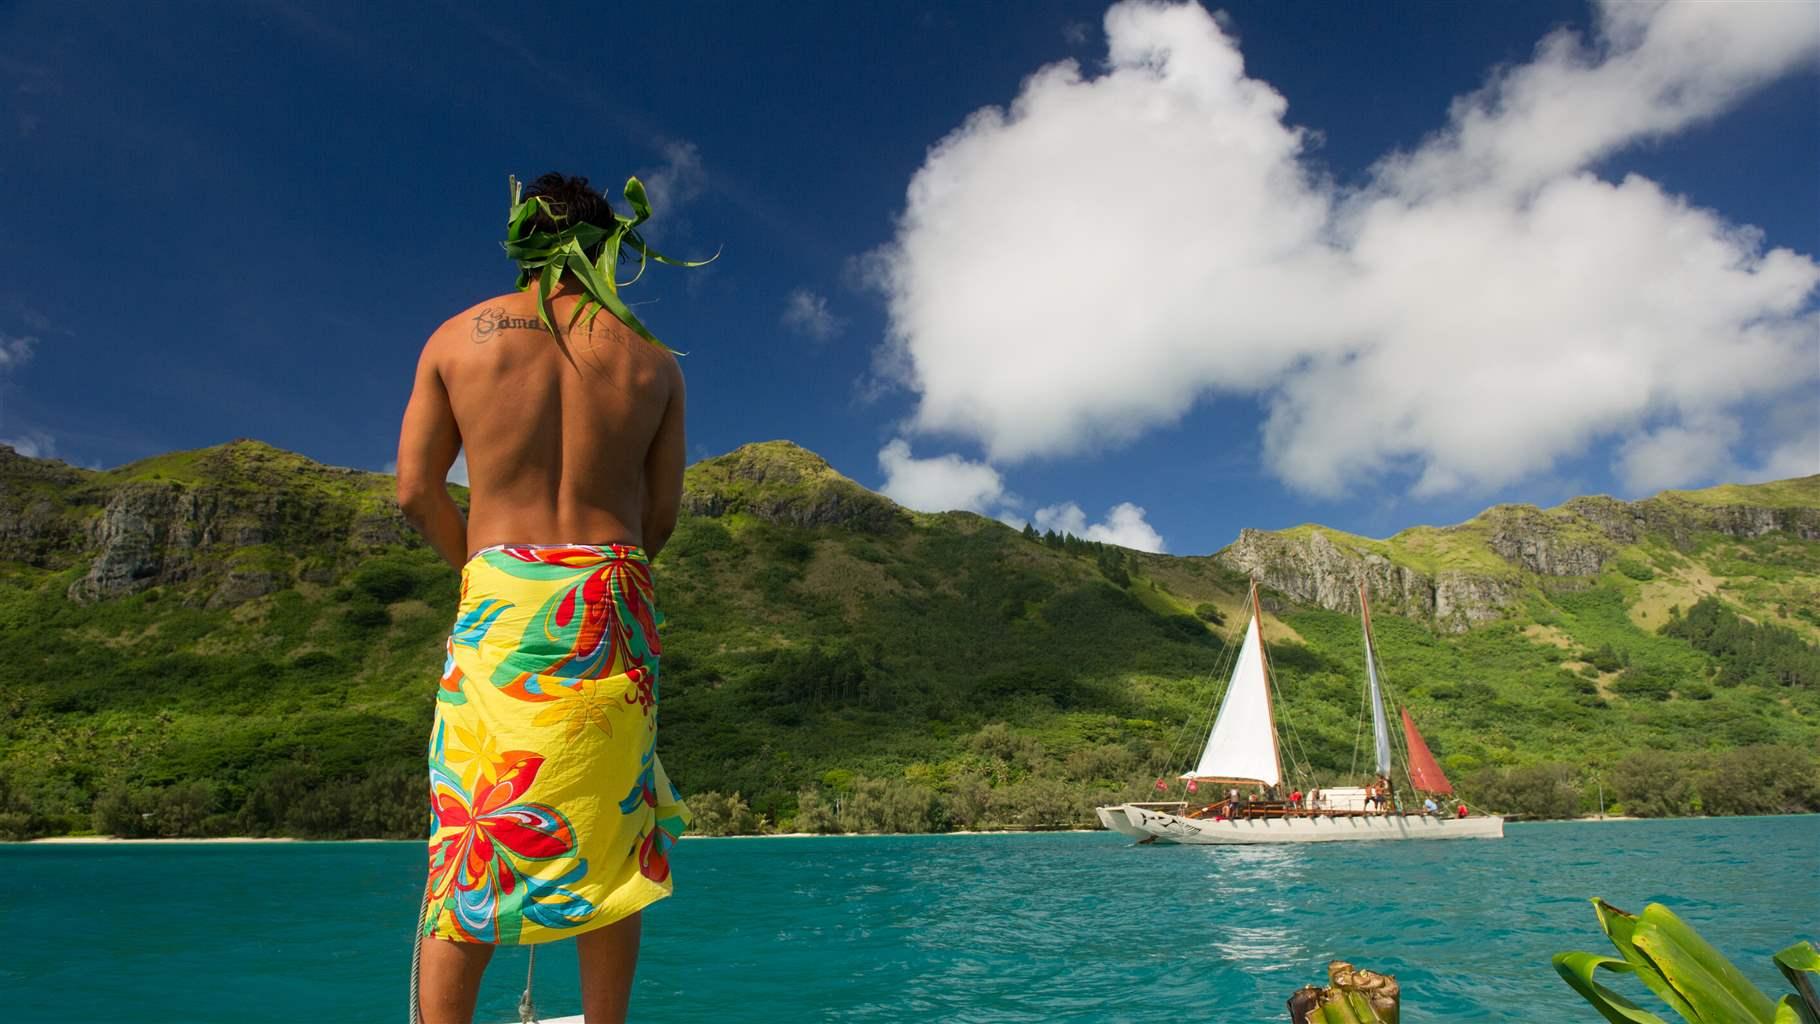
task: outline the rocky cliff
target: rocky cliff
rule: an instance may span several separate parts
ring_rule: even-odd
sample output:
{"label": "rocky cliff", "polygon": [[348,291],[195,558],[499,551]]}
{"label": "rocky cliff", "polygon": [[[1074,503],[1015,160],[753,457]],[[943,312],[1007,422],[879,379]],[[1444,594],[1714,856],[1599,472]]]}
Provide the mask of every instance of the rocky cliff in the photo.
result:
{"label": "rocky cliff", "polygon": [[1462,631],[1474,624],[1498,618],[1522,588],[1512,576],[1451,570],[1428,573],[1397,563],[1382,553],[1350,544],[1348,535],[1316,529],[1295,536],[1252,529],[1242,530],[1238,540],[1215,556],[1222,565],[1256,578],[1264,586],[1308,604],[1356,615],[1360,609],[1359,588],[1364,585],[1375,610],[1431,621],[1450,631]]}
{"label": "rocky cliff", "polygon": [[40,568],[61,567],[80,554],[86,544],[80,516],[71,505],[82,502],[84,486],[97,474],[75,468],[55,460],[41,460],[19,455],[12,447],[0,444],[0,558]]}
{"label": "rocky cliff", "polygon": [[81,568],[66,590],[71,601],[88,603],[122,597],[154,587],[169,587],[188,602],[220,607],[281,590],[301,579],[327,580],[374,548],[410,542],[411,533],[391,497],[393,481],[383,474],[327,466],[259,442],[244,439],[211,448],[162,456],[103,472],[76,469],[52,460],[27,459],[0,445],[0,557],[44,568]]}
{"label": "rocky cliff", "polygon": [[1244,529],[1236,542],[1214,556],[1222,566],[1254,576],[1271,589],[1329,610],[1357,613],[1359,585],[1366,586],[1374,607],[1425,620],[1446,631],[1457,632],[1503,617],[1529,587],[1572,588],[1599,575],[1628,549],[1647,543],[1689,553],[1711,536],[1748,540],[1778,535],[1801,541],[1820,540],[1820,475],[1754,487],[1726,486],[1698,492],[1669,492],[1633,503],[1603,496],[1576,498],[1547,511],[1530,505],[1498,505],[1465,523],[1445,528],[1416,528],[1383,540],[1362,538],[1312,525],[1279,532]]}

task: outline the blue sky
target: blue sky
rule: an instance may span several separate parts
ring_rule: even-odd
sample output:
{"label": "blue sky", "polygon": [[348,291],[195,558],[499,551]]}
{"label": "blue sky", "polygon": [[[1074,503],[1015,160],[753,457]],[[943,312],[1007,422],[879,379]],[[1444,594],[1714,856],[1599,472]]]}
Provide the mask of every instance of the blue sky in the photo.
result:
{"label": "blue sky", "polygon": [[[654,185],[653,242],[680,256],[725,250],[705,271],[656,270],[628,294],[648,324],[688,355],[691,451],[699,458],[765,438],[797,440],[861,482],[922,506],[963,506],[1191,554],[1213,551],[1246,527],[1315,521],[1370,535],[1466,518],[1485,505],[1820,471],[1820,347],[1813,258],[1820,253],[1820,18],[1804,5],[1697,5],[1706,15],[1568,4],[1226,4],[1220,14],[1093,3],[858,5],[670,4],[603,22],[598,5],[539,5],[535,19],[474,14],[465,6],[223,4],[140,10],[27,0],[0,10],[0,322],[0,439],[78,464],[105,466],[249,435],[340,466],[385,466],[422,338],[453,312],[511,285],[500,247],[508,173],[583,172],[614,194],[628,172]],[[1784,23],[1743,24],[1736,9],[1780,10]]]}

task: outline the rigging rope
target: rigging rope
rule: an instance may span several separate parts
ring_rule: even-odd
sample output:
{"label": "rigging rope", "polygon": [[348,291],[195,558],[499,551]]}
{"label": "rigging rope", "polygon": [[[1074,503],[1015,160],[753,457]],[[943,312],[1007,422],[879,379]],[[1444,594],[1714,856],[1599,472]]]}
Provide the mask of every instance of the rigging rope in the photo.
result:
{"label": "rigging rope", "polygon": [[409,1015],[408,1024],[422,1024],[419,990],[423,934],[431,903],[431,888],[426,880],[423,901],[413,941],[409,985],[408,1009]]}
{"label": "rigging rope", "polygon": [[[1289,750],[1292,769],[1296,771],[1298,778],[1311,778],[1313,773],[1312,764],[1307,754],[1306,745],[1301,739],[1287,713],[1287,704],[1281,687],[1277,681],[1274,670],[1270,669],[1266,674],[1269,685],[1275,696],[1277,706],[1282,712],[1278,717],[1287,731],[1285,737],[1292,742],[1284,744]],[[1301,755],[1300,764],[1297,763],[1296,754],[1298,749]]]}
{"label": "rigging rope", "polygon": [[[1410,772],[1410,760],[1408,743],[1400,728],[1393,731],[1392,740],[1402,752],[1403,774],[1412,793],[1420,793]],[[1483,815],[1491,813],[1485,809],[1469,803],[1456,791],[1449,797],[1453,801],[1467,807],[1469,811]],[[1380,684],[1386,699],[1391,701],[1393,706],[1397,706],[1382,672],[1382,660],[1378,662],[1380,670]]]}
{"label": "rigging rope", "polygon": [[[1311,776],[1313,769],[1305,744],[1286,713],[1287,706],[1267,657],[1265,663],[1267,685],[1275,696],[1276,705],[1285,712],[1281,717],[1288,742],[1279,746],[1288,748],[1290,768],[1299,777]],[[1188,731],[1195,721],[1192,717],[1186,720],[1182,729],[1169,749],[1166,763],[1173,763],[1184,739],[1204,734],[1211,734],[1225,692],[1217,690],[1202,717],[1201,729],[1192,732]],[[1212,676],[1229,675],[1243,646],[1243,636],[1236,636],[1227,644],[1220,661],[1216,663]],[[1258,624],[1260,645],[1264,644],[1261,618]],[[1256,609],[1248,616],[1245,629],[1250,630],[1250,617],[1257,615]]]}
{"label": "rigging rope", "polygon": [[[1412,794],[1418,793],[1413,776],[1410,771],[1411,763],[1407,741],[1403,733],[1399,716],[1399,728],[1389,729],[1391,745],[1401,752],[1402,775],[1408,783]],[[1374,647],[1374,655],[1379,671],[1379,682],[1382,698],[1393,707],[1400,706],[1392,693],[1380,659],[1376,659]],[[1396,797],[1394,785],[1392,797]],[[1390,716],[1387,710],[1386,717]]]}
{"label": "rigging rope", "polygon": [[[1305,744],[1287,713],[1287,704],[1269,661],[1265,658],[1266,680],[1278,708],[1283,710],[1281,717],[1286,742],[1280,746],[1288,749],[1290,768],[1297,778],[1312,777],[1313,769]],[[1186,720],[1183,728],[1169,750],[1167,762],[1172,763],[1185,738],[1203,734],[1210,734],[1215,724],[1224,692],[1218,691],[1208,705],[1199,730],[1190,733],[1189,728],[1195,721],[1192,717]],[[1229,675],[1242,648],[1243,638],[1235,637],[1227,646],[1212,675]],[[1261,619],[1258,625],[1260,644],[1264,643]],[[1246,629],[1251,625],[1248,615]]]}
{"label": "rigging rope", "polygon": [[[1201,717],[1200,727],[1188,735],[1189,742],[1186,748],[1188,754],[1193,755],[1195,738],[1209,736],[1217,720],[1218,712],[1230,685],[1230,680],[1242,645],[1235,643],[1229,645],[1208,677],[1215,682],[1215,689]],[[1221,688],[1218,681],[1223,677],[1227,682],[1227,687]]]}
{"label": "rigging rope", "polygon": [[[1160,763],[1153,758],[1147,775],[1154,776],[1158,770],[1168,771],[1170,766],[1177,763],[1178,751],[1182,750],[1185,741],[1192,741],[1192,737],[1210,733],[1223,691],[1216,690],[1200,717],[1203,726],[1198,730],[1194,728],[1197,716],[1191,714],[1185,718],[1184,722]],[[1229,642],[1209,673],[1201,677],[1196,681],[1215,680],[1228,673],[1229,666],[1236,660],[1239,644]]]}
{"label": "rigging rope", "polygon": [[528,947],[529,954],[525,987],[518,1004],[518,1010],[521,1024],[536,1024],[536,1017],[532,991],[536,946],[532,945]]}
{"label": "rigging rope", "polygon": [[[1197,717],[1203,717],[1205,712],[1201,716],[1191,713],[1186,716],[1174,739],[1160,758],[1154,756],[1147,766],[1146,777],[1157,775],[1159,771],[1167,772],[1173,764],[1177,763],[1178,751],[1182,750],[1185,742],[1194,734]],[[1197,683],[1213,679],[1215,673],[1211,672],[1204,676],[1197,678]]]}
{"label": "rigging rope", "polygon": [[[430,889],[427,883],[414,938],[409,983],[408,1014],[408,1024],[423,1024],[420,1002],[421,953],[424,940],[423,932],[431,904]],[[537,1019],[532,992],[536,946],[528,946],[529,955],[525,987],[518,1004],[520,1024],[536,1024]]]}

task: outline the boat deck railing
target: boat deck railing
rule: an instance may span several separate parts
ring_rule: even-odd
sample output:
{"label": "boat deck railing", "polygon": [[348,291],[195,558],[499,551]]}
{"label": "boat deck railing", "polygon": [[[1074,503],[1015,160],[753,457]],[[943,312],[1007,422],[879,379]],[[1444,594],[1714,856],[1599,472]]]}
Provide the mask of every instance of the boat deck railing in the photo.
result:
{"label": "boat deck railing", "polygon": [[1405,811],[1390,807],[1378,809],[1334,809],[1298,807],[1286,801],[1267,801],[1242,803],[1233,808],[1223,801],[1184,811],[1182,816],[1193,819],[1224,817],[1233,820],[1276,818],[1313,818],[1317,817],[1356,818],[1389,816],[1400,814],[1420,816],[1430,816],[1420,811]]}

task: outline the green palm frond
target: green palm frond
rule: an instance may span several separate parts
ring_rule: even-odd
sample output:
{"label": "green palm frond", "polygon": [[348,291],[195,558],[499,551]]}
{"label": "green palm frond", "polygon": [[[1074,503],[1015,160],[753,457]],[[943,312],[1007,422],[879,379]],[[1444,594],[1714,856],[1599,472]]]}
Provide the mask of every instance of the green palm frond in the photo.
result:
{"label": "green palm frond", "polygon": [[1619,1024],[1661,1024],[1663,1018],[1648,1012],[1594,979],[1595,972],[1602,969],[1618,974],[1633,974],[1665,1004],[1690,1024],[1820,1024],[1820,1002],[1816,1001],[1812,975],[1820,975],[1820,955],[1809,942],[1801,942],[1776,954],[1776,963],[1797,991],[1775,1003],[1682,919],[1657,903],[1635,916],[1596,898],[1593,905],[1600,925],[1622,959],[1581,952],[1558,953],[1552,960],[1558,973],[1607,1020]]}

